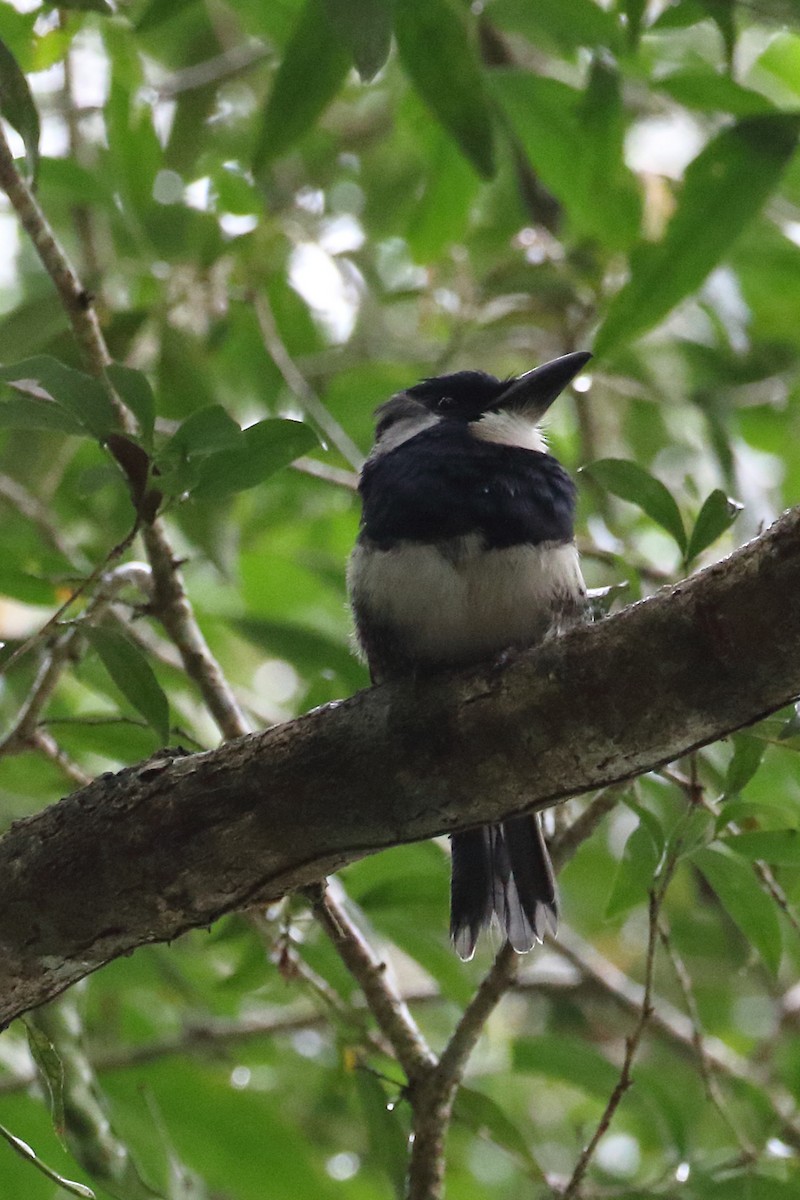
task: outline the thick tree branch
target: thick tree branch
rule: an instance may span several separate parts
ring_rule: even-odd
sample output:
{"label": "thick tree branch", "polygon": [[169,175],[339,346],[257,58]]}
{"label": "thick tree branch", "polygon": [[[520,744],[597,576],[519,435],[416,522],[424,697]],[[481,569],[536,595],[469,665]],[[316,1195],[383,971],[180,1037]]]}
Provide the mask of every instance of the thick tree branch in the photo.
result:
{"label": "thick tree branch", "polygon": [[456,676],[375,688],[268,731],[198,755],[166,751],[147,762],[100,779],[48,810],[15,824],[0,844],[0,1020],[5,1023],[111,959],[147,942],[171,939],[186,929],[206,925],[223,913],[274,898],[370,852],[555,803],[564,797],[635,776],[773,712],[800,692],[800,508],[786,513],[767,533],[707,570],[594,626],[579,628],[530,652]]}

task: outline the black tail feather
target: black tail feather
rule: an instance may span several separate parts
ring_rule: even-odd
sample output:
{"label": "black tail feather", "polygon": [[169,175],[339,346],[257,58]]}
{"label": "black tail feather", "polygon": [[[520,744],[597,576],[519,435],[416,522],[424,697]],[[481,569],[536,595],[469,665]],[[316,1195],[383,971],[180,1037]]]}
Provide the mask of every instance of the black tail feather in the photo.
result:
{"label": "black tail feather", "polygon": [[456,951],[462,959],[469,960],[473,955],[479,932],[490,921],[494,905],[491,839],[492,827],[488,826],[452,835],[451,889],[451,935]]}
{"label": "black tail feather", "polygon": [[451,935],[457,953],[464,961],[472,957],[480,930],[496,915],[512,947],[519,952],[525,952],[542,940],[548,928],[555,932],[557,920],[557,894],[554,876],[537,815],[510,819],[503,823],[453,835],[452,842]]}

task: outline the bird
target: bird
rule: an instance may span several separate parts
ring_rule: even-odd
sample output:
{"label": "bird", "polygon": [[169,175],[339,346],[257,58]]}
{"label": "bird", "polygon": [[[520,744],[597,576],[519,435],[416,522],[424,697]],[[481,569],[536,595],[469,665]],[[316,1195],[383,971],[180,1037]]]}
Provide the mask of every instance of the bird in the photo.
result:
{"label": "bird", "polygon": [[[585,617],[586,591],[574,538],[575,485],[564,467],[548,452],[540,422],[554,400],[584,368],[592,355],[573,351],[514,378],[502,380],[483,371],[467,370],[425,379],[396,394],[376,409],[375,443],[360,473],[361,522],[346,574],[358,652],[367,663],[373,684],[425,676],[473,665],[536,644]],[[465,961],[473,957],[480,931],[496,920],[515,952],[524,953],[557,929],[558,891],[538,815],[528,814],[451,835],[451,938],[456,952]]]}

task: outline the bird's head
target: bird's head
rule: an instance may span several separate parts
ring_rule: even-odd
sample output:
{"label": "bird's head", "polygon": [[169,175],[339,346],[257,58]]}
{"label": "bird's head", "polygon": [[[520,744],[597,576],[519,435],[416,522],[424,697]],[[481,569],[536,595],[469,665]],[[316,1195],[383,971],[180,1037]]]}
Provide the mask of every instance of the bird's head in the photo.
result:
{"label": "bird's head", "polygon": [[541,451],[545,445],[537,425],[554,400],[579,373],[592,356],[587,352],[576,352],[557,358],[512,380],[500,380],[485,372],[465,371],[427,379],[394,396],[376,410],[376,444],[373,454],[384,454],[425,430],[441,422],[455,422],[468,426],[475,437]]}

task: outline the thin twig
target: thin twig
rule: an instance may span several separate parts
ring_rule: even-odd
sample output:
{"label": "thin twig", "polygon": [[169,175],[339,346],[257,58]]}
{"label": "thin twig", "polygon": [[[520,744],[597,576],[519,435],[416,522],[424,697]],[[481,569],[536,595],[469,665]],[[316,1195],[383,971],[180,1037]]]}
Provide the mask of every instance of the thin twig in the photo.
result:
{"label": "thin twig", "polygon": [[658,935],[658,918],[660,906],[664,893],[663,880],[660,886],[651,890],[649,904],[649,922],[645,969],[645,980],[642,1002],[637,1021],[632,1032],[626,1040],[626,1048],[620,1075],[591,1138],[580,1154],[572,1174],[563,1191],[563,1200],[571,1200],[576,1196],[601,1139],[607,1131],[623,1097],[632,1084],[632,1066],[646,1027],[652,1015],[652,994],[655,958]]}
{"label": "thin twig", "polygon": [[8,502],[25,518],[35,524],[40,532],[53,548],[68,562],[73,562],[73,552],[63,539],[60,532],[51,519],[47,510],[41,501],[16,480],[5,474],[0,474],[0,498]]}
{"label": "thin twig", "polygon": [[154,85],[160,99],[171,99],[188,91],[206,87],[234,76],[270,58],[272,53],[270,49],[262,43],[255,40],[251,40],[238,46],[234,46],[219,55],[174,72]]}
{"label": "thin twig", "polygon": [[333,1024],[356,1033],[363,1042],[383,1054],[391,1056],[392,1048],[379,1031],[377,1036],[368,1029],[365,1010],[361,1007],[345,1002],[336,990],[304,960],[292,940],[289,921],[276,942],[274,935],[274,923],[266,918],[261,908],[248,912],[249,922],[256,932],[281,975],[289,982],[299,981],[303,987],[320,1005]]}
{"label": "thin twig", "polygon": [[354,472],[333,466],[308,457],[302,456],[291,464],[293,469],[350,491],[355,491],[358,487],[358,475]]}
{"label": "thin twig", "polygon": [[550,843],[550,855],[555,866],[560,869],[576,852],[580,846],[592,835],[605,817],[617,804],[621,795],[630,788],[630,781],[610,785],[596,793],[585,808],[568,827],[554,837]]}
{"label": "thin twig", "polygon": [[102,562],[97,565],[71,593],[58,609],[38,630],[23,641],[0,667],[0,675],[4,674],[14,664],[32,649],[47,639],[56,628],[66,612],[103,574],[108,566],[122,555],[132,543],[138,531],[138,518],[130,532],[118,544],[111,548]]}
{"label": "thin twig", "polygon": [[428,1074],[436,1064],[436,1060],[387,970],[386,964],[376,955],[340,904],[334,898],[330,887],[319,886],[306,889],[314,914],[344,963],[359,985],[377,1024],[391,1046],[410,1083]]}
{"label": "thin twig", "polygon": [[80,786],[85,786],[91,782],[93,777],[87,773],[75,762],[69,756],[50,734],[41,729],[36,731],[31,741],[31,748],[41,753],[58,767],[70,781]]}
{"label": "thin twig", "polygon": [[266,349],[278,368],[286,384],[299,401],[303,409],[320,427],[333,444],[356,471],[360,470],[363,460],[363,455],[347,433],[328,411],[295,363],[284,344],[273,312],[266,295],[263,291],[253,292],[252,301]]}
{"label": "thin twig", "polygon": [[[579,537],[576,541],[581,557],[591,559],[610,566],[616,567],[620,564],[621,555],[609,550],[599,547],[593,542],[586,538]],[[674,577],[670,573],[643,561],[639,559],[630,564],[640,577],[659,586],[672,581]],[[625,562],[631,563],[630,557],[626,553]]]}
{"label": "thin twig", "polygon": [[683,996],[692,1031],[692,1038],[707,1097],[731,1132],[742,1152],[751,1161],[756,1157],[755,1150],[743,1133],[738,1129],[727,1109],[718,1081],[713,1073],[705,1048],[700,1017],[688,969],[673,943],[669,929],[663,916],[660,916],[658,926],[659,938],[666,951]]}
{"label": "thin twig", "polygon": [[[126,563],[105,574],[96,594],[80,621],[74,624],[56,639],[42,662],[36,678],[10,730],[0,742],[0,756],[35,747],[45,750],[49,757],[54,757],[49,748],[52,742],[43,741],[38,725],[41,714],[52,695],[66,666],[74,654],[83,626],[96,623],[103,617],[114,598],[123,587],[133,584],[147,593],[151,576],[149,567],[139,563]],[[74,777],[76,782],[85,784],[89,779]],[[74,593],[67,603],[71,603],[75,597]],[[52,618],[45,629],[56,619]]]}
{"label": "thin twig", "polygon": [[[63,60],[63,78],[62,101],[69,141],[69,158],[85,166],[85,142],[80,133],[80,118],[75,95],[74,60],[73,43],[71,42]],[[73,205],[71,211],[82,253],[84,268],[89,278],[93,280],[99,277],[100,272],[92,210],[86,202]],[[62,10],[58,18],[62,29],[67,25],[68,15]]]}
{"label": "thin twig", "polygon": [[[795,1148],[800,1150],[800,1122],[797,1118],[796,1103],[780,1084],[768,1078],[718,1038],[709,1035],[703,1038],[704,1060],[715,1073],[734,1082],[744,1082],[762,1093],[780,1129],[780,1136]],[[588,981],[625,1011],[635,1016],[641,1012],[644,996],[643,988],[597,951],[572,932],[561,928],[558,940],[549,941],[549,948],[574,966],[581,977]],[[694,1057],[696,1053],[694,1034],[690,1020],[666,999],[654,996],[652,1000],[651,1028],[667,1039],[678,1051]]]}
{"label": "thin twig", "polygon": [[[66,254],[57,240],[36,199],[18,170],[4,133],[0,128],[0,186],[8,197],[55,287],[86,361],[92,373],[102,379],[110,358],[91,299]],[[133,419],[111,389],[109,394],[123,428],[130,433],[134,427]]]}

